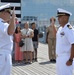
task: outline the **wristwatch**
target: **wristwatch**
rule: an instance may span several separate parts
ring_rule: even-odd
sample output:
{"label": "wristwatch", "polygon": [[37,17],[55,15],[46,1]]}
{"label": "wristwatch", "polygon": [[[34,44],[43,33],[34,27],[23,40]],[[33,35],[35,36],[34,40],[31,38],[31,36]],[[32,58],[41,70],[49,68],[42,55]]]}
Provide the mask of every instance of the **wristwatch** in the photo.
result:
{"label": "wristwatch", "polygon": [[73,59],[70,58],[69,61],[72,62],[73,62]]}

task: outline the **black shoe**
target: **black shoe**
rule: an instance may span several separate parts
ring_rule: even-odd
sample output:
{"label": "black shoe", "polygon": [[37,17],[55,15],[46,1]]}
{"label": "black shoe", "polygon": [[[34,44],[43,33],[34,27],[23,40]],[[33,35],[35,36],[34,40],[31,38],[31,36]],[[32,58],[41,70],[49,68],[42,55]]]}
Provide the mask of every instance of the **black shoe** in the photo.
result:
{"label": "black shoe", "polygon": [[53,59],[50,59],[50,62],[53,62]]}
{"label": "black shoe", "polygon": [[27,62],[26,60],[25,64],[29,64],[28,60]]}
{"label": "black shoe", "polygon": [[36,61],[34,62],[37,62],[37,58],[33,59]]}
{"label": "black shoe", "polygon": [[56,59],[53,59],[53,62],[56,62]]}
{"label": "black shoe", "polygon": [[34,59],[33,57],[32,61],[36,60]]}

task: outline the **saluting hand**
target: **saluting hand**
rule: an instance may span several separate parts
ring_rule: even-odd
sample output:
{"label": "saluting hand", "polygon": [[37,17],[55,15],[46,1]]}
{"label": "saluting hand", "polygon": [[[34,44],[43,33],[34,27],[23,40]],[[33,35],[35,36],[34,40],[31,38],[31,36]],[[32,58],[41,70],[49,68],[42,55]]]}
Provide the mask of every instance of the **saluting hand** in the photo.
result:
{"label": "saluting hand", "polygon": [[16,16],[14,10],[15,12],[15,8],[14,6],[12,13],[12,17],[15,18]]}
{"label": "saluting hand", "polygon": [[15,7],[14,7],[12,12],[12,16],[10,20],[10,24],[8,28],[8,35],[10,35],[14,34],[15,26],[15,15],[14,10],[15,12]]}
{"label": "saluting hand", "polygon": [[52,18],[52,25],[56,24],[55,23],[54,18]]}

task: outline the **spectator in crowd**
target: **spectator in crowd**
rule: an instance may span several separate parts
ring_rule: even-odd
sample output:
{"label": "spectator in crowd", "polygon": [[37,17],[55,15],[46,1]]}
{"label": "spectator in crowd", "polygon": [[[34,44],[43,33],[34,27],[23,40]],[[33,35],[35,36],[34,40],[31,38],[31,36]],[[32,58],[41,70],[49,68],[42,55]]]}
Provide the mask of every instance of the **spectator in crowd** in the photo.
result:
{"label": "spectator in crowd", "polygon": [[23,58],[23,54],[20,50],[19,43],[21,39],[21,31],[19,30],[21,30],[20,26],[17,26],[15,30],[14,36],[15,44],[15,59],[16,63],[22,63]]}
{"label": "spectator in crowd", "polygon": [[36,30],[36,24],[34,23],[31,24],[33,31],[34,29],[34,37],[32,39],[34,48],[33,57],[34,61],[37,61],[37,51],[39,40],[39,32],[37,28]]}
{"label": "spectator in crowd", "polygon": [[[29,28],[29,23],[27,21],[24,25],[24,29],[21,30],[22,38],[24,42],[25,43],[23,47],[21,47],[21,51],[25,52],[24,53],[25,59],[26,59],[25,63],[31,63],[32,63],[32,52],[34,51],[32,39],[34,35],[33,30]],[[28,60],[28,58],[30,58],[30,62]]]}
{"label": "spectator in crowd", "polygon": [[[56,20],[53,16],[51,19],[50,17],[50,25],[47,29],[47,33],[46,40],[48,44],[48,53],[50,62],[56,62],[55,47],[56,47],[56,37],[53,32],[52,24],[54,24],[55,27],[55,22]],[[54,22],[54,23],[52,23],[52,19]]]}

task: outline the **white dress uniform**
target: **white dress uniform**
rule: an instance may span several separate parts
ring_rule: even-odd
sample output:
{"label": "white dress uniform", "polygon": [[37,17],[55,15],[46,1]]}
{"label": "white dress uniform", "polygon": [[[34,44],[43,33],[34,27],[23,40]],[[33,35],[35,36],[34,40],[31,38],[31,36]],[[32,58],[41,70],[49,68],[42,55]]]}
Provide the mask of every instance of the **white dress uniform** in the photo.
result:
{"label": "white dress uniform", "polygon": [[[56,63],[57,75],[74,75],[72,73],[73,69],[73,65],[69,66],[66,65],[66,62],[69,60],[71,52],[71,45],[74,44],[74,30],[71,25],[72,24],[68,23],[63,27],[60,27],[57,32],[56,37],[57,38],[56,41]],[[63,11],[62,10],[62,12],[63,12]]]}
{"label": "white dress uniform", "polygon": [[[24,42],[25,43],[23,47],[21,47],[21,51],[32,51],[33,53],[34,50],[33,45],[32,38],[27,38],[23,39]],[[27,29],[25,29],[25,28],[21,30],[22,35],[24,36],[24,35],[28,36],[31,35],[32,31],[33,33],[33,30],[29,28]]]}
{"label": "white dress uniform", "polygon": [[[9,24],[5,22],[4,21],[4,20],[0,18],[0,75],[10,75],[12,64],[11,57],[11,53],[13,46],[13,40],[12,39],[13,37],[8,35],[7,31],[8,29]],[[1,6],[0,9],[1,10],[5,9],[6,8],[10,7],[10,4],[6,4],[8,5]]]}

